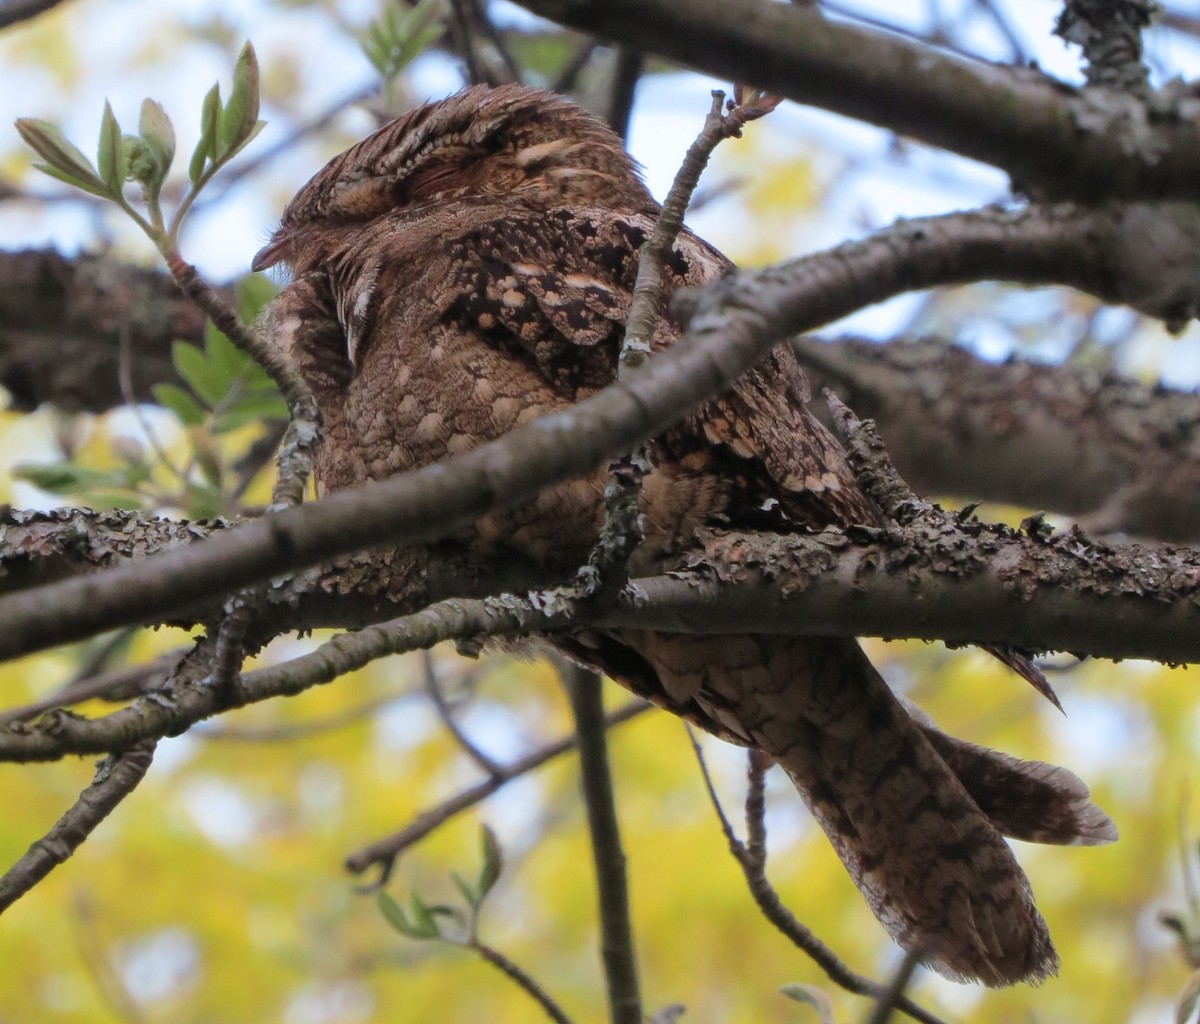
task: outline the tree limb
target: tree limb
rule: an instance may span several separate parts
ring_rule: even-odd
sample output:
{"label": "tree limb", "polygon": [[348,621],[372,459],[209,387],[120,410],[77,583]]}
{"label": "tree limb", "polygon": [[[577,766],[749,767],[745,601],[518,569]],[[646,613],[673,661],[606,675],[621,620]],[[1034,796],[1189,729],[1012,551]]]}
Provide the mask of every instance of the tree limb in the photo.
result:
{"label": "tree limb", "polygon": [[1013,212],[998,209],[900,223],[865,240],[776,267],[734,274],[676,302],[690,326],[676,345],[594,396],[448,461],[326,497],[243,526],[209,542],[80,579],[70,579],[0,599],[0,657],[9,658],[184,608],[195,602],[373,545],[429,543],[473,521],[481,512],[516,506],[554,483],[593,471],[614,455],[665,429],[697,404],[724,391],[779,340],[909,289],[995,277],[1029,283],[1066,283],[1170,320],[1186,319],[1200,305],[1199,214],[1186,204],[1134,204],[1093,210],[1069,206],[1033,207]]}
{"label": "tree limb", "polygon": [[695,0],[685,5],[672,0],[517,0],[522,7],[562,25],[654,53],[727,80],[749,82],[774,93],[884,128],[1001,168],[1011,174],[1016,189],[1038,197],[1094,201],[1104,198],[1196,197],[1200,173],[1200,125],[1189,111],[1195,104],[1187,87],[1163,90],[1154,109],[1117,90],[1092,89],[1082,93],[1031,69],[1015,69],[963,58],[898,35],[825,18],[815,6],[760,0]]}

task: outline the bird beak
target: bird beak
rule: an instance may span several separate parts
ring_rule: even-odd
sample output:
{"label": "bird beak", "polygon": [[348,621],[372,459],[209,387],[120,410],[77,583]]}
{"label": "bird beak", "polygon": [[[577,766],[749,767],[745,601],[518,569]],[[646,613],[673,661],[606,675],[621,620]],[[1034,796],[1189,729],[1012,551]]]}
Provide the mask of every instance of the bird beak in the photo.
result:
{"label": "bird beak", "polygon": [[251,264],[251,271],[256,272],[266,270],[287,259],[290,246],[292,240],[290,236],[281,231],[276,231],[267,245],[258,251]]}

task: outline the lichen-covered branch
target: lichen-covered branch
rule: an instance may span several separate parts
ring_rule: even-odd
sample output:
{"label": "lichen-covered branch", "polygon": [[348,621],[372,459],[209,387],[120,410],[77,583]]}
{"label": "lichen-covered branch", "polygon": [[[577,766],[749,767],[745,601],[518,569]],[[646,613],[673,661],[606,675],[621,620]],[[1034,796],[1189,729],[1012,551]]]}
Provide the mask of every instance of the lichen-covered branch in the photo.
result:
{"label": "lichen-covered branch", "polygon": [[1138,204],[1094,209],[1063,206],[987,211],[900,223],[868,239],[766,270],[733,274],[699,293],[681,295],[680,312],[691,321],[683,337],[669,350],[595,396],[455,458],[265,518],[198,545],[80,579],[70,579],[1,599],[0,657],[12,657],[179,609],[345,553],[380,544],[421,544],[443,538],[487,510],[517,506],[547,485],[592,471],[614,455],[665,429],[698,403],[724,391],[778,341],[903,291],[984,278],[1068,284],[1173,321],[1184,320],[1200,307],[1200,214],[1185,204]]}
{"label": "lichen-covered branch", "polygon": [[69,858],[90,834],[143,779],[151,764],[157,741],[151,739],[142,742],[101,762],[92,783],[82,792],[76,802],[45,835],[33,843],[25,854],[0,879],[0,913],[5,910],[55,868]]}
{"label": "lichen-covered branch", "polygon": [[[1088,533],[1123,533],[1178,543],[1200,541],[1200,396],[1081,367],[1055,366],[1013,359],[998,364],[981,360],[964,350],[935,340],[895,340],[883,345],[851,338],[828,342],[805,337],[794,344],[817,389],[831,386],[859,415],[875,418],[896,466],[918,492],[1008,503],[1083,517]],[[821,402],[813,402],[815,413],[822,414]]]}
{"label": "lichen-covered branch", "polygon": [[[1024,505],[1084,517],[1091,533],[1122,532],[1180,544],[1200,539],[1200,520],[1193,514],[1200,495],[1200,408],[1194,395],[1080,367],[1046,365],[1014,359],[998,364],[977,359],[962,349],[932,340],[892,340],[886,345],[850,338],[828,341],[805,338],[795,343],[818,392],[830,385],[859,413],[876,419],[900,470],[920,492]],[[123,402],[117,370],[120,323],[128,323],[134,394],[148,400],[152,384],[175,379],[169,353],[172,338],[200,342],[204,320],[165,275],[93,257],[66,259],[53,253],[0,253],[0,381],[20,410],[48,401],[66,409],[103,410]],[[13,583],[0,577],[0,591]]]}

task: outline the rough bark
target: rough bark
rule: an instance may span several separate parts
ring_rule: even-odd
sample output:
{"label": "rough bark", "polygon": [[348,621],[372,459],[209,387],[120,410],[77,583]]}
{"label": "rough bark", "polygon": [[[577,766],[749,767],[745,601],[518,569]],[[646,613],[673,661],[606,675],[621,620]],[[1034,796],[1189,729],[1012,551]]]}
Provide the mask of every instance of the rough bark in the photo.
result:
{"label": "rough bark", "polygon": [[883,345],[852,337],[831,343],[804,337],[795,346],[818,387],[831,386],[860,415],[875,418],[901,475],[919,492],[1010,503],[1083,517],[1083,525],[1092,533],[1120,532],[1178,543],[1197,541],[1200,531],[1200,394],[1175,391],[1084,368],[1055,366],[1014,359],[992,364],[936,340],[899,340]]}

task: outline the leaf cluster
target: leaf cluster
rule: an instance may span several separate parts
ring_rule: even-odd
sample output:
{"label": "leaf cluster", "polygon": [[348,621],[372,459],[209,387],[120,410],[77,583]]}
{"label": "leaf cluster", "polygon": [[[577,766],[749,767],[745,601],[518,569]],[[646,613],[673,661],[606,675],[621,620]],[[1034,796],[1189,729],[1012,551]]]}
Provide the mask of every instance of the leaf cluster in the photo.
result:
{"label": "leaf cluster", "polygon": [[[20,118],[15,122],[19,135],[44,161],[35,165],[45,173],[93,195],[114,202],[127,212],[162,250],[166,242],[176,243],[182,219],[198,194],[211,177],[253,139],[266,123],[259,119],[259,69],[253,46],[247,41],[236,62],[230,98],[222,104],[219,84],[214,84],[202,102],[200,138],[190,159],[188,170],[191,187],[177,209],[169,226],[165,225],[159,197],[175,155],[176,141],[173,125],[161,104],[150,98],[143,101],[136,135],[124,132],[107,100],[102,115],[95,164],[51,123],[35,118]],[[149,221],[131,206],[123,195],[126,181],[140,184]]]}
{"label": "leaf cluster", "polygon": [[361,41],[363,52],[385,81],[393,79],[431,43],[441,35],[444,29],[443,0],[422,0],[411,7],[403,7],[398,4],[387,4],[381,17],[369,25]]}
{"label": "leaf cluster", "polygon": [[[503,868],[502,852],[492,828],[482,825],[481,830],[482,865],[476,881],[470,883],[457,870],[451,873],[452,881],[465,901],[466,909],[446,904],[428,904],[414,891],[410,896],[409,912],[385,890],[377,894],[378,907],[391,926],[407,937],[421,941],[436,940],[468,947],[476,946],[478,917],[485,900],[499,879]],[[443,921],[453,925],[452,931],[443,926]]]}

